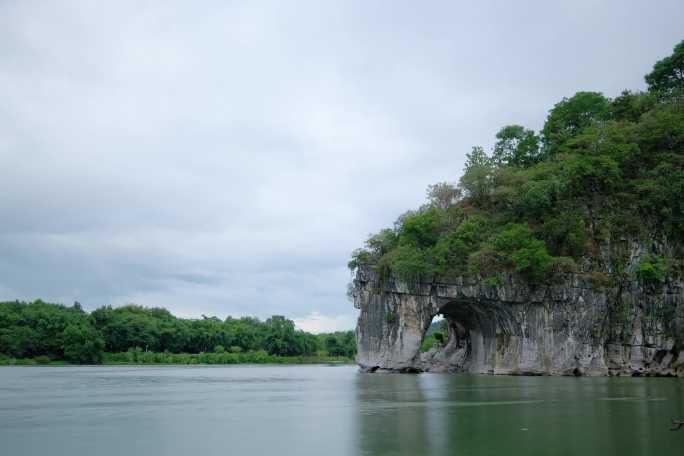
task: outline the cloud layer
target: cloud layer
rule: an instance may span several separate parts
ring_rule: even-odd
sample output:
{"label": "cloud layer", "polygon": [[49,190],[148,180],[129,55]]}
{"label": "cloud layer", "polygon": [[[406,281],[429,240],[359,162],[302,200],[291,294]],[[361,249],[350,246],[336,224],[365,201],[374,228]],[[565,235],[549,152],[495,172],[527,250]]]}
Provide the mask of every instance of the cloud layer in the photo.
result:
{"label": "cloud layer", "polygon": [[345,267],[350,251],[361,245],[368,234],[392,223],[401,212],[421,204],[427,184],[458,179],[465,155],[473,144],[489,146],[498,127],[514,122],[538,129],[552,104],[578,90],[600,90],[613,97],[623,88],[642,89],[642,76],[680,40],[684,11],[680,1],[662,1],[655,7],[642,2],[578,1],[555,7],[546,2],[431,3],[401,2],[96,2],[19,2],[0,3],[0,183],[0,299],[45,299],[69,303],[78,299],[86,308],[131,302],[166,307],[181,316],[285,314],[312,331],[353,327],[354,312],[345,295],[349,274]]}

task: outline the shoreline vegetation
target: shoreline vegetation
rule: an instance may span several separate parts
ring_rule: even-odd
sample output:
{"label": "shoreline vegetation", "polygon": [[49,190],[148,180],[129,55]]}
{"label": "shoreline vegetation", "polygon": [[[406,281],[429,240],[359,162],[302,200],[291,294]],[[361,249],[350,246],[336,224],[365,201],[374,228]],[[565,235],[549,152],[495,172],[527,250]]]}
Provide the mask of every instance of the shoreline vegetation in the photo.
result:
{"label": "shoreline vegetation", "polygon": [[273,356],[264,351],[241,353],[197,353],[199,354],[144,352],[131,351],[118,353],[104,353],[102,362],[98,364],[86,364],[72,363],[65,360],[52,360],[46,357],[24,358],[14,358],[0,357],[0,366],[66,366],[89,365],[108,365],[112,366],[123,365],[168,365],[172,366],[193,365],[308,365],[316,364],[333,365],[352,365],[356,363],[354,358],[339,356],[318,355],[306,356]]}
{"label": "shoreline vegetation", "polygon": [[37,300],[31,303],[16,301],[0,302],[0,365],[92,365],[96,364],[115,365],[165,364],[176,365],[281,364],[334,364],[353,363],[356,355],[356,339],[353,331],[313,334],[296,329],[293,321],[282,316],[275,315],[264,321],[251,317],[221,319],[202,315],[201,319],[178,318],[164,308],[149,308],[131,304],[120,307],[103,306],[89,313],[77,302],[72,306],[48,303]]}

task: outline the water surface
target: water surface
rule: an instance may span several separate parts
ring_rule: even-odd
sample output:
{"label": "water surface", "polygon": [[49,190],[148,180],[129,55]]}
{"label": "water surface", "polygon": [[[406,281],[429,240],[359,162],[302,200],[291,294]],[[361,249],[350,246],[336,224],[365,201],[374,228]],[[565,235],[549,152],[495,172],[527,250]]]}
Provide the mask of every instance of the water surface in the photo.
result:
{"label": "water surface", "polygon": [[9,456],[142,455],[326,455],[680,455],[684,454],[684,430],[669,432],[670,417],[684,418],[684,380],[662,378],[553,378],[425,374],[417,375],[361,374],[352,366],[109,367],[0,367],[0,454]]}

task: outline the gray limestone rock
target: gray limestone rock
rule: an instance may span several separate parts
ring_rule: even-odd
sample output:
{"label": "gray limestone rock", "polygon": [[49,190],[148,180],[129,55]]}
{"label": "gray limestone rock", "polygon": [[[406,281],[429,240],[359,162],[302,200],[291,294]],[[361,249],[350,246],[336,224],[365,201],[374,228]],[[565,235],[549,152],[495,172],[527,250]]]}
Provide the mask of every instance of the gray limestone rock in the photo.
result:
{"label": "gray limestone rock", "polygon": [[[357,362],[364,371],[386,370],[402,372],[438,371],[443,372],[464,371],[478,373],[524,375],[621,375],[630,376],[651,375],[684,377],[684,347],[678,337],[684,324],[684,282],[671,278],[664,284],[644,286],[635,279],[626,281],[615,287],[602,287],[592,284],[589,274],[573,273],[564,275],[550,285],[532,286],[513,275],[501,275],[496,286],[476,278],[460,277],[443,284],[434,280],[408,284],[391,277],[382,280],[367,267],[356,270],[352,293],[355,306],[361,310],[356,331],[358,348]],[[444,346],[421,354],[420,346],[433,317],[442,314],[448,322],[448,341]]]}

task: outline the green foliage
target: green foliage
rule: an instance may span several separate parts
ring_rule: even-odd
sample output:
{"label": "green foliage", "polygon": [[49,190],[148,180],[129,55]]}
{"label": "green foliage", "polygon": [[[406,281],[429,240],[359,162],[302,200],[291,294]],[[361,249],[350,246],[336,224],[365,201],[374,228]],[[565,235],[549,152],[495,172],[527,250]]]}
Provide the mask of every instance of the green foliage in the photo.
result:
{"label": "green foliage", "polygon": [[273,316],[265,321],[265,331],[263,345],[269,354],[280,356],[292,356],[304,354],[309,355],[314,353],[317,349],[317,344],[315,336],[296,330],[293,321],[289,320],[282,316]]}
{"label": "green foliage", "polygon": [[637,266],[636,273],[640,280],[645,283],[657,283],[665,281],[668,271],[668,263],[666,259],[660,256],[652,255],[644,255]]}
{"label": "green foliage", "polygon": [[468,258],[468,263],[467,272],[470,275],[485,276],[490,276],[504,270],[505,266],[502,261],[502,258],[497,254],[489,243],[483,243],[478,250],[470,254]]}
{"label": "green foliage", "polygon": [[640,153],[638,160],[633,166],[632,179],[629,183],[629,188],[635,195],[634,199],[641,212],[649,218],[660,221],[667,235],[679,241],[684,241],[684,102],[662,103],[653,110],[643,115],[636,129]]}
{"label": "green foliage", "polygon": [[543,281],[553,266],[553,258],[548,252],[543,241],[536,239],[528,226],[520,224],[512,224],[493,239],[493,247],[495,252],[502,257],[512,265],[515,271],[525,276],[532,282],[537,283]]}
{"label": "green foliage", "polygon": [[617,162],[610,157],[604,155],[598,156],[584,156],[574,155],[564,162],[562,178],[565,182],[567,190],[576,196],[584,196],[591,193],[611,192],[619,183],[621,179],[621,174]]}
{"label": "green foliage", "polygon": [[386,322],[390,324],[397,322],[398,318],[397,314],[394,312],[393,311],[389,311],[386,315]]}
{"label": "green foliage", "polygon": [[[615,278],[627,274],[626,260],[615,252],[623,242],[637,238],[668,240],[680,253],[684,251],[684,90],[681,86],[681,71],[684,48],[684,42],[678,44],[673,55],[657,63],[648,79],[650,92],[624,92],[612,100],[597,92],[580,92],[559,102],[550,111],[540,137],[519,125],[508,125],[499,130],[490,156],[482,147],[474,147],[467,156],[464,171],[457,187],[442,182],[428,188],[427,204],[400,217],[392,228],[370,238],[364,249],[353,254],[352,265],[368,264],[380,273],[380,281],[393,274],[404,281],[430,280],[445,281],[464,274],[474,274],[489,280],[506,272],[515,272],[533,283],[551,280],[554,274],[575,271],[580,263],[584,272],[607,269],[599,251],[608,245]],[[658,280],[658,263],[648,262],[639,273],[644,280]]]}
{"label": "green foliage", "polygon": [[527,167],[539,161],[540,157],[540,139],[532,130],[528,130],[519,125],[509,125],[501,129],[496,135],[497,141],[494,147],[492,158],[497,165],[520,167]]}
{"label": "green foliage", "polygon": [[[117,308],[106,306],[96,310],[89,315],[78,306],[69,307],[37,301],[29,304],[20,302],[0,302],[0,357],[15,360],[31,359],[32,363],[68,361],[79,364],[93,364],[101,362],[106,353],[125,353],[129,362],[140,362],[139,358],[153,356],[146,353],[156,353],[156,362],[163,362],[163,354],[191,354],[231,355],[224,358],[226,362],[248,360],[254,361],[255,353],[266,352],[268,361],[275,357],[324,357],[328,355],[326,340],[332,336],[338,343],[334,356],[354,357],[356,350],[355,337],[352,331],[315,335],[296,330],[292,321],[281,316],[274,316],[264,322],[252,317],[219,319],[215,317],[194,320],[177,318],[165,309],[129,305]],[[188,358],[188,362],[205,362],[201,356]],[[230,347],[229,353],[224,349]]]}
{"label": "green foliage", "polygon": [[486,223],[480,219],[472,218],[461,223],[455,228],[445,233],[439,240],[432,252],[435,269],[445,274],[451,271],[457,273],[461,273],[465,271],[469,255],[478,246],[487,230]]}
{"label": "green foliage", "polygon": [[545,154],[552,155],[558,152],[560,146],[587,127],[598,121],[605,120],[609,117],[610,109],[609,100],[600,93],[596,92],[579,92],[570,98],[565,98],[560,102],[556,104],[549,114],[542,130]]}
{"label": "green foliage", "polygon": [[538,218],[548,213],[555,206],[558,196],[561,191],[561,182],[557,179],[548,179],[546,180],[538,180],[530,181],[522,185],[521,194],[517,203],[519,210],[524,214],[530,217],[534,217]]}
{"label": "green foliage", "polygon": [[377,234],[370,237],[367,242],[367,247],[374,255],[379,256],[383,255],[388,252],[397,245],[398,238],[394,231],[389,229],[384,229]]}
{"label": "green foliage", "polygon": [[434,268],[430,260],[429,251],[428,251],[406,244],[399,246],[387,255],[386,260],[391,265],[391,269],[400,279],[411,282],[434,272]]}
{"label": "green foliage", "polygon": [[651,73],[645,76],[646,81],[650,91],[654,92],[661,96],[665,97],[669,96],[678,91],[684,89],[684,40],[675,46],[673,54],[656,62]]}
{"label": "green foliage", "polygon": [[461,198],[462,192],[460,189],[446,182],[442,182],[428,186],[427,193],[427,201],[430,206],[441,209],[446,210],[456,205]]}
{"label": "green foliage", "polygon": [[188,365],[206,364],[213,365],[240,364],[303,364],[326,363],[348,363],[353,361],[353,357],[327,355],[321,354],[294,356],[281,356],[271,355],[263,350],[235,353],[228,352],[218,353],[201,353],[191,354],[187,353],[147,352],[132,349],[126,352],[112,353],[104,353],[103,364],[165,364]]}
{"label": "green foliage", "polygon": [[426,248],[431,247],[437,243],[442,229],[444,225],[444,211],[431,207],[424,210],[409,213],[404,216],[399,231],[399,245],[420,248]]}
{"label": "green foliage", "polygon": [[584,255],[589,238],[584,219],[581,215],[573,211],[562,211],[556,215],[546,216],[540,230],[540,234],[554,255],[564,255],[577,258]]}
{"label": "green foliage", "polygon": [[[423,340],[421,344],[420,351],[425,352],[429,351],[432,347],[439,347],[443,345],[444,337],[442,333],[437,332],[426,336]],[[438,339],[438,336],[442,337]]]}
{"label": "green foliage", "polygon": [[61,305],[45,303],[39,299],[31,303],[13,302],[6,302],[0,303],[0,352],[15,358],[30,358],[43,355],[56,359],[64,359],[64,331],[67,326],[72,325],[82,326],[90,324],[90,317],[78,307],[68,307]]}
{"label": "green foliage", "polygon": [[432,322],[426,333],[420,348],[421,352],[426,352],[435,346],[440,347],[445,345],[448,340],[447,319],[443,319],[441,320]]}
{"label": "green foliage", "polygon": [[495,276],[489,276],[491,277],[486,277],[483,281],[484,283],[488,285],[495,286],[501,285],[501,281],[499,277]]}
{"label": "green foliage", "polygon": [[352,257],[348,265],[349,269],[354,270],[364,264],[372,263],[393,249],[398,244],[398,237],[394,230],[389,229],[385,229],[376,234],[368,237],[365,248],[357,249],[352,253]]}
{"label": "green foliage", "polygon": [[610,118],[617,121],[638,122],[642,114],[646,113],[654,107],[656,100],[650,93],[634,93],[625,89],[621,95],[612,100],[610,106]]}
{"label": "green foliage", "polygon": [[106,350],[111,352],[124,351],[131,347],[141,347],[151,350],[156,350],[169,348],[157,346],[157,342],[161,340],[162,326],[167,326],[163,323],[171,324],[172,316],[161,313],[155,313],[156,309],[146,309],[139,306],[130,305],[119,308],[105,307],[98,309],[92,313],[96,328],[102,332],[107,342]]}
{"label": "green foliage", "polygon": [[338,332],[324,335],[325,347],[328,355],[352,358],[356,355],[356,339],[354,334],[351,330],[346,332]]}
{"label": "green foliage", "polygon": [[473,147],[472,152],[466,155],[466,162],[464,172],[459,182],[460,187],[464,190],[465,195],[476,205],[482,205],[487,202],[493,190],[495,164],[492,159],[488,157],[483,148],[479,147]]}
{"label": "green foliage", "polygon": [[43,355],[39,355],[39,356],[34,357],[33,361],[34,360],[36,364],[45,365],[45,364],[49,364],[51,360],[50,359],[48,356]]}
{"label": "green foliage", "polygon": [[99,364],[102,360],[104,345],[104,341],[100,333],[90,325],[70,325],[65,328],[63,335],[64,345],[64,358],[71,363],[80,364]]}
{"label": "green foliage", "polygon": [[613,283],[610,276],[604,272],[600,271],[594,271],[591,275],[591,281],[593,286],[597,288],[603,288],[611,286]]}
{"label": "green foliage", "polygon": [[348,268],[351,270],[355,270],[361,265],[370,263],[372,258],[371,253],[367,250],[360,248],[353,251],[351,257],[351,259],[348,263]]}
{"label": "green foliage", "polygon": [[572,273],[577,272],[577,265],[573,258],[564,256],[560,256],[556,257],[553,257],[553,261],[552,268],[554,273]]}

